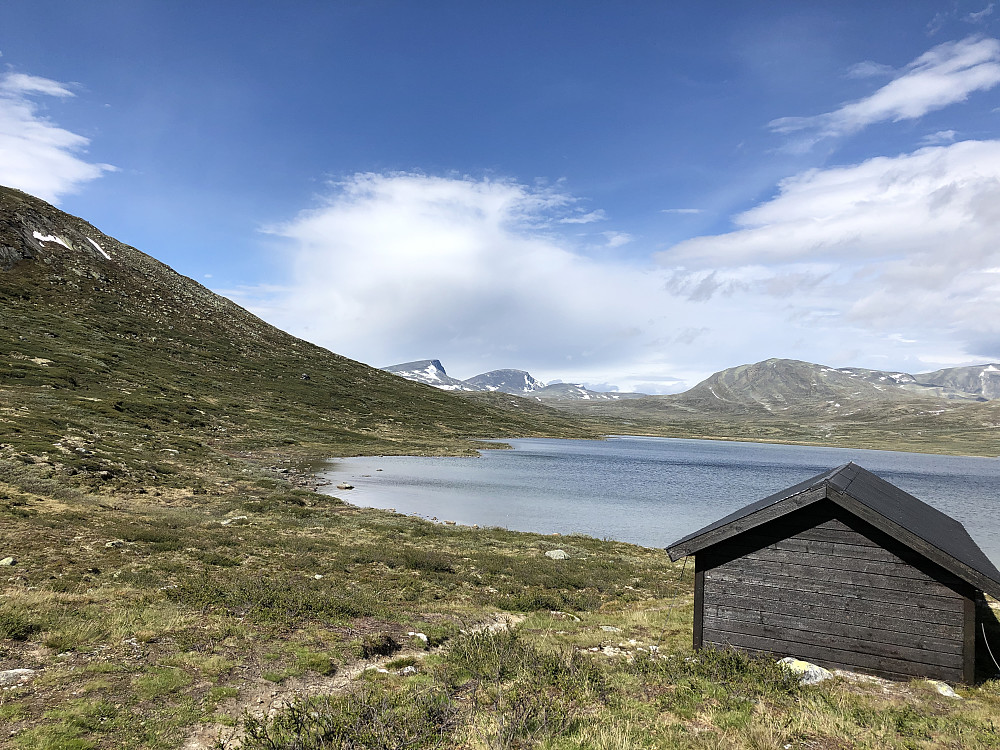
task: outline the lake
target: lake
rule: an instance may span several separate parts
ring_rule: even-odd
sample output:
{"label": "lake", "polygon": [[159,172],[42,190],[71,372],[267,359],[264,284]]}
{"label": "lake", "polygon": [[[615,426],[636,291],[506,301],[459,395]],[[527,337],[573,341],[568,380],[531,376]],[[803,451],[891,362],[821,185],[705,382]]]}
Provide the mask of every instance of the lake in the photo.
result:
{"label": "lake", "polygon": [[749,503],[851,460],[962,522],[981,548],[996,564],[1000,564],[1000,459],[738,442],[618,436],[602,441],[549,439],[517,439],[505,441],[512,450],[486,450],[476,458],[368,457],[330,460],[320,473],[335,484],[346,481],[354,485],[354,490],[323,489],[356,505],[383,508],[421,517],[544,533],[579,533],[660,548]]}

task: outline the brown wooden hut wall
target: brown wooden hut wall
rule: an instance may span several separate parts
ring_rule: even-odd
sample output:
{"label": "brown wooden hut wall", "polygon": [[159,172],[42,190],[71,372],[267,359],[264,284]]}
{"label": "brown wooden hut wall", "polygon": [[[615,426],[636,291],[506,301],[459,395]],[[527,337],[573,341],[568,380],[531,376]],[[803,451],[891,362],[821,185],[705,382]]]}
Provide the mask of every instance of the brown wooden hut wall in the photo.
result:
{"label": "brown wooden hut wall", "polygon": [[893,678],[923,677],[971,682],[974,676],[975,602],[972,588],[920,555],[831,503],[818,503],[696,554],[696,601],[695,646],[709,645],[795,656],[828,666],[873,673]]}

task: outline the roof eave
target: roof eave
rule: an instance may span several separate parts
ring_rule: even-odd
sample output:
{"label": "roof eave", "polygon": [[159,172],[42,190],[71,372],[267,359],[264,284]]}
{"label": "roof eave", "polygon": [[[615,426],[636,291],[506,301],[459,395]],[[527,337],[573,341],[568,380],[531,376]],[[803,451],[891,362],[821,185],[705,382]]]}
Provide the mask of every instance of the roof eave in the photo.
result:
{"label": "roof eave", "polygon": [[800,492],[782,499],[751,514],[738,518],[723,526],[698,534],[687,537],[665,549],[673,562],[683,557],[693,555],[702,550],[777,519],[792,512],[827,498],[829,485],[825,481],[817,486],[810,487]]}

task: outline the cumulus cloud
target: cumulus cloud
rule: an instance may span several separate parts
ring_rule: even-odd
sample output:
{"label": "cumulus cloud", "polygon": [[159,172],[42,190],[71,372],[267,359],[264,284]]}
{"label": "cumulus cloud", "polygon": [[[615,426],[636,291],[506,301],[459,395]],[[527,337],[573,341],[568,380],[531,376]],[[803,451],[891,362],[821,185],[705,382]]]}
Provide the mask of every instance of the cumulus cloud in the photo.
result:
{"label": "cumulus cloud", "polygon": [[808,131],[813,141],[821,138],[848,135],[875,123],[919,118],[928,113],[965,100],[974,92],[987,90],[1000,83],[1000,40],[989,38],[970,37],[960,41],[941,44],[933,48],[906,66],[898,76],[868,97],[848,103],[831,112],[813,116],[779,118],[768,124],[774,131],[785,134]]}
{"label": "cumulus cloud", "polygon": [[0,184],[18,188],[49,201],[57,202],[60,196],[76,191],[82,185],[115,168],[109,165],[88,162],[81,156],[89,144],[89,139],[58,126],[42,114],[33,97],[44,96],[63,98],[73,97],[73,93],[66,84],[48,79],[21,73],[9,72],[0,76]]}
{"label": "cumulus cloud", "polygon": [[532,363],[532,374],[543,379],[571,377],[599,363],[631,359],[650,345],[649,328],[669,330],[674,323],[667,316],[673,311],[658,271],[642,273],[628,267],[588,257],[586,240],[553,231],[562,212],[572,208],[573,197],[502,180],[449,178],[409,174],[358,174],[334,186],[326,204],[267,230],[287,243],[291,266],[290,276],[281,288],[235,290],[228,293],[277,324],[343,354],[380,366],[432,356],[466,377],[488,369]]}
{"label": "cumulus cloud", "polygon": [[878,157],[853,166],[811,170],[781,182],[778,196],[736,217],[737,230],[726,234],[688,240],[659,255],[660,262],[676,268],[671,288],[693,300],[705,301],[734,290],[782,296],[804,316],[826,308],[844,323],[898,337],[895,343],[951,341],[973,356],[992,349],[985,343],[1000,337],[1000,244],[995,241],[1000,231],[1000,141],[965,141],[942,147],[930,147],[892,158]]}

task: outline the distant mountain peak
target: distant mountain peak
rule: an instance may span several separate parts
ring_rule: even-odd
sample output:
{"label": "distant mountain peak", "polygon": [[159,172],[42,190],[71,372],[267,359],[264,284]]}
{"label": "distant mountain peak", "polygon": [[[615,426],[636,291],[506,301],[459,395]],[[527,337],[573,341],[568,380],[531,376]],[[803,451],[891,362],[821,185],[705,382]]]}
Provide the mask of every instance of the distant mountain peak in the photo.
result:
{"label": "distant mountain peak", "polygon": [[498,369],[469,378],[464,382],[476,390],[487,391],[497,391],[516,395],[520,395],[533,392],[544,388],[545,384],[532,377],[528,372],[515,369]]}
{"label": "distant mountain peak", "polygon": [[439,388],[443,390],[462,391],[471,391],[476,389],[468,386],[464,381],[448,376],[445,369],[438,359],[424,359],[385,367],[384,370],[410,380]]}
{"label": "distant mountain peak", "polygon": [[520,396],[528,396],[539,401],[614,400],[643,397],[647,394],[595,392],[587,389],[581,384],[572,384],[557,382],[547,385],[533,377],[527,371],[515,369],[496,369],[461,381],[447,375],[439,360],[428,359],[389,366],[382,369],[405,378],[447,390],[503,393]]}

